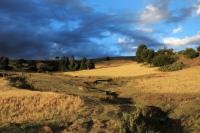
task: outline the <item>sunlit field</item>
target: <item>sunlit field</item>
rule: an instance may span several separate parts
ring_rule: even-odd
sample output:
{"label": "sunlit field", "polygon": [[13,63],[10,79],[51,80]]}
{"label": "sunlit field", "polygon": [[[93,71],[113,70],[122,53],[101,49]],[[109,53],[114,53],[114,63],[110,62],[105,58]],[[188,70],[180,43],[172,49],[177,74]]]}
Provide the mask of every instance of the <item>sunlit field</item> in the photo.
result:
{"label": "sunlit field", "polygon": [[130,63],[127,63],[119,65],[119,63],[117,66],[113,66],[106,68],[98,68],[98,65],[97,68],[99,69],[91,70],[86,70],[74,72],[66,72],[65,75],[78,76],[96,76],[118,77],[127,77],[140,76],[145,75],[158,73],[158,72],[157,68],[152,68],[149,66],[142,65],[134,62]]}

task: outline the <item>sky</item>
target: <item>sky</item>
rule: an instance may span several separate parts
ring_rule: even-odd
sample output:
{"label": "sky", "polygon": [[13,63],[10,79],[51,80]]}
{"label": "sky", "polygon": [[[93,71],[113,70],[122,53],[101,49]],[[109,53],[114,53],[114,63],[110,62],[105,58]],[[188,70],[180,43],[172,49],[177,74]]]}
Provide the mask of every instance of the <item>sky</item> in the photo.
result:
{"label": "sky", "polygon": [[130,56],[135,55],[135,52],[138,45],[144,44],[153,49],[157,49],[165,47],[180,50],[190,47],[196,48],[200,43],[200,0],[0,0],[0,56],[7,56],[13,58],[42,59],[46,59],[53,58],[57,56],[69,56],[94,58],[98,57],[115,56]]}

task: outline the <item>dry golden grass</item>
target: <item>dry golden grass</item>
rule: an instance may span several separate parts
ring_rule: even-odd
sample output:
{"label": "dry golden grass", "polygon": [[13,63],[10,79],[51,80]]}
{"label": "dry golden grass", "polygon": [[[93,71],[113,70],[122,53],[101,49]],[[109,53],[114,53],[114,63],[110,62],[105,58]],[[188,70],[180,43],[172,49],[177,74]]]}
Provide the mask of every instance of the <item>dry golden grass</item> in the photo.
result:
{"label": "dry golden grass", "polygon": [[75,72],[66,72],[65,75],[78,76],[84,76],[82,77],[89,76],[94,76],[111,77],[127,77],[138,76],[150,74],[156,73],[160,72],[156,69],[158,68],[151,68],[147,66],[144,66],[140,64],[133,62],[132,63],[122,64],[119,66],[114,67],[114,66],[106,68],[102,68],[91,70],[86,70]]}
{"label": "dry golden grass", "polygon": [[154,76],[147,76],[136,80],[137,85],[136,88],[142,92],[149,93],[200,93],[200,66],[195,66],[197,67],[193,67],[185,69],[180,71],[165,73],[161,73]]}
{"label": "dry golden grass", "polygon": [[[58,117],[59,118],[64,118],[77,112],[81,111],[82,108],[84,104],[83,100],[78,97],[66,95],[59,94],[51,92],[40,92],[24,90],[20,90],[12,87],[12,88],[2,91],[2,88],[0,88],[0,123],[3,124],[12,122],[13,123],[20,123],[34,121],[36,122],[42,120],[50,120]],[[1,79],[0,80],[0,87],[7,88],[6,81],[5,81]]]}

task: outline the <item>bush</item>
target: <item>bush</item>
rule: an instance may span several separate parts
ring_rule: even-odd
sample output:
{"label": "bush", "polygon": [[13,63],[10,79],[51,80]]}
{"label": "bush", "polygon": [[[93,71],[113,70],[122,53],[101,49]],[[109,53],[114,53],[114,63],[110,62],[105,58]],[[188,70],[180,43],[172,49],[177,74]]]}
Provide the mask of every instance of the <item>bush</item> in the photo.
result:
{"label": "bush", "polygon": [[167,65],[160,67],[160,70],[164,72],[172,71],[176,71],[181,70],[183,69],[185,65],[181,62],[179,62],[169,65]]}
{"label": "bush", "polygon": [[177,133],[180,133],[181,131],[182,130],[178,128],[174,129],[174,127],[180,127],[174,121],[169,118],[167,113],[162,111],[160,108],[152,106],[147,106],[145,107],[140,109],[136,109],[136,111],[129,113],[124,113],[121,118],[119,122],[120,132],[123,133],[159,133],[176,132],[174,131],[175,129]]}
{"label": "bush", "polygon": [[12,76],[14,77],[10,76],[8,77],[7,77],[11,84],[11,86],[18,87],[16,88],[26,89],[33,90],[33,86],[28,82],[26,77],[24,76],[16,76],[18,77]]}
{"label": "bush", "polygon": [[191,48],[187,48],[184,53],[186,56],[186,57],[191,58],[189,59],[195,58],[199,56],[199,53],[195,51],[195,50]]}
{"label": "bush", "polygon": [[165,54],[161,55],[163,54],[159,55],[158,55],[154,57],[152,62],[154,66],[162,66],[169,65],[175,62],[176,61],[175,57],[167,55],[163,55]]}

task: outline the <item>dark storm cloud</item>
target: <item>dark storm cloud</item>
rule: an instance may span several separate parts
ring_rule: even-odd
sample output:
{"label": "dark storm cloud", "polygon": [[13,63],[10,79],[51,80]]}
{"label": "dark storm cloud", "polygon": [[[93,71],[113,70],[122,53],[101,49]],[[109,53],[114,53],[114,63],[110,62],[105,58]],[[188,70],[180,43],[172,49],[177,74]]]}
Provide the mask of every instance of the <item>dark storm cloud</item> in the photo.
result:
{"label": "dark storm cloud", "polygon": [[[115,55],[119,54],[115,50],[109,49],[108,45],[98,43],[92,40],[92,38],[96,38],[101,39],[109,37],[103,33],[107,32],[127,36],[134,39],[138,43],[147,42],[151,46],[157,46],[161,45],[160,43],[148,36],[143,33],[138,31],[130,30],[129,27],[135,25],[139,22],[136,18],[137,14],[109,14],[96,12],[93,8],[89,7],[80,0],[18,0],[20,1],[12,0],[0,0],[0,55],[4,55],[13,57],[34,58],[44,58],[53,57],[59,55],[69,55],[82,56],[95,57],[100,56]],[[75,22],[79,23],[75,26],[73,25]],[[178,18],[175,16],[173,22]],[[73,26],[68,26],[71,22]],[[123,47],[120,49],[123,50]]]}

